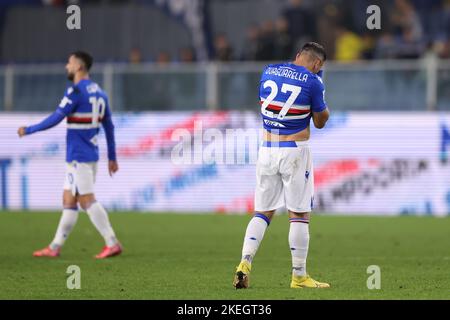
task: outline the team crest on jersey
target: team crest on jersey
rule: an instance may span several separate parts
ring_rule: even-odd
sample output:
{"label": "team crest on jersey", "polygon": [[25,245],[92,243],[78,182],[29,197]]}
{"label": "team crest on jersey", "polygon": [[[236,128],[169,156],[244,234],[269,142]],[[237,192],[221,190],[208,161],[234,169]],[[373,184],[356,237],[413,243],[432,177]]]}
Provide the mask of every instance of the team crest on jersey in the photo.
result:
{"label": "team crest on jersey", "polygon": [[95,83],[93,83],[91,84],[86,87],[87,92],[91,94],[92,93],[96,93],[94,92],[100,91],[100,90],[99,86]]}
{"label": "team crest on jersey", "polygon": [[64,96],[59,105],[60,108],[64,108],[67,104],[72,104],[72,99],[71,101],[68,97]]}
{"label": "team crest on jersey", "polygon": [[268,125],[275,127],[280,127],[284,128],[285,126],[282,124],[278,122],[269,120],[268,119],[264,119],[265,124]]}

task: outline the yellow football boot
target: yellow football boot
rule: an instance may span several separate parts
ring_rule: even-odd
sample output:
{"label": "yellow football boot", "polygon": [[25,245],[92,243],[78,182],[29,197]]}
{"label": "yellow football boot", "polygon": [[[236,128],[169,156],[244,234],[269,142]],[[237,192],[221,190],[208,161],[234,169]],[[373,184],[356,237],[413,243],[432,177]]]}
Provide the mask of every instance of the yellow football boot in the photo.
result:
{"label": "yellow football boot", "polygon": [[292,288],[328,288],[331,286],[327,283],[325,283],[319,282],[313,279],[308,275],[304,276],[298,276],[292,275],[292,278],[290,286]]}
{"label": "yellow football boot", "polygon": [[247,260],[243,260],[239,265],[236,270],[235,277],[234,276],[233,286],[237,289],[244,289],[248,288],[249,284],[249,274],[251,269],[251,265]]}

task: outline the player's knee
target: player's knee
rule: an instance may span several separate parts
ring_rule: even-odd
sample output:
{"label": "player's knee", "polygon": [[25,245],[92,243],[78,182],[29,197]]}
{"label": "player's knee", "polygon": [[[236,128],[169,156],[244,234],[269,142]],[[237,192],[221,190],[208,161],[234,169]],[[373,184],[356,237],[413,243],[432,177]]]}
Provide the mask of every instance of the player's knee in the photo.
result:
{"label": "player's knee", "polygon": [[63,207],[68,209],[71,208],[76,208],[77,206],[77,202],[76,198],[69,194],[64,193],[63,196]]}
{"label": "player's knee", "polygon": [[80,207],[85,211],[87,211],[91,206],[94,202],[95,201],[80,201],[79,204],[80,202]]}
{"label": "player's knee", "polygon": [[87,210],[96,200],[93,194],[88,194],[90,195],[86,195],[78,196],[78,202],[83,210]]}
{"label": "player's knee", "polygon": [[75,201],[63,201],[63,208],[66,209],[72,209],[77,208],[77,202]]}
{"label": "player's knee", "polygon": [[80,206],[84,211],[85,209],[85,211],[89,209],[89,208],[93,203],[93,201],[89,201],[83,200],[84,201],[79,201]]}
{"label": "player's knee", "polygon": [[289,211],[290,217],[297,218],[308,219],[309,221],[310,213],[308,212],[303,212],[301,213],[297,212]]}

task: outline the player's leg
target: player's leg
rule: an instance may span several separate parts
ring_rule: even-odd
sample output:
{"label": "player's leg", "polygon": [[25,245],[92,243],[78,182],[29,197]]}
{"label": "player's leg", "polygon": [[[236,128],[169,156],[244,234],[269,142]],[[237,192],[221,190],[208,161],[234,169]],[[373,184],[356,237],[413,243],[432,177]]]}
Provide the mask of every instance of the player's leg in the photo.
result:
{"label": "player's leg", "polygon": [[96,258],[104,258],[117,255],[121,253],[122,249],[120,244],[110,223],[107,212],[104,208],[95,198],[94,194],[92,192],[91,194],[79,195],[77,198],[80,205],[87,213],[92,223],[104,239],[105,243],[105,247],[103,248],[102,252],[97,255]]}
{"label": "player's leg", "polygon": [[236,271],[233,282],[233,286],[237,289],[248,288],[249,284],[249,276],[251,269],[253,259],[264,236],[266,230],[269,225],[275,211],[276,210],[270,211],[260,211],[255,213],[255,214],[248,224],[244,238],[241,261],[236,269]]}
{"label": "player's leg", "polygon": [[289,237],[288,239],[291,252],[292,260],[292,271],[294,275],[299,276],[306,276],[306,261],[308,253],[310,236],[309,235],[309,222],[310,216],[308,212],[302,213],[298,213],[289,211],[289,223],[290,221]]}
{"label": "player's leg", "polygon": [[63,205],[64,209],[54,238],[51,244],[50,243],[50,248],[54,250],[59,249],[63,246],[66,240],[73,229],[77,221],[78,217],[78,211],[76,197],[72,195],[71,191],[67,190],[64,190],[63,195]]}
{"label": "player's leg", "polygon": [[53,240],[47,248],[33,252],[34,257],[55,257],[59,256],[61,247],[62,247],[72,230],[78,219],[78,211],[76,198],[73,194],[75,190],[74,187],[74,176],[71,164],[66,164],[66,172],[64,184],[63,201],[63,211]]}
{"label": "player's leg", "polygon": [[275,212],[275,210],[270,211],[257,211],[249,222],[247,226],[243,244],[241,261],[246,261],[251,264],[255,255],[264,236],[266,230],[270,223]]}
{"label": "player's leg", "polygon": [[291,288],[314,287],[319,288],[330,287],[325,283],[321,283],[313,279],[307,274],[306,267],[309,245],[310,236],[309,231],[310,213],[313,206],[313,193],[314,183],[313,170],[310,152],[308,146],[299,146],[297,149],[291,150],[284,167],[282,170],[285,190],[286,205],[288,209],[290,226],[288,239],[292,258],[292,277]]}
{"label": "player's leg", "polygon": [[233,284],[236,289],[247,288],[249,284],[249,275],[254,257],[263,239],[266,230],[277,208],[283,206],[283,188],[281,178],[278,174],[277,165],[274,160],[277,158],[273,156],[276,151],[269,148],[261,148],[259,153],[256,174],[257,176],[255,196],[255,214],[248,224],[244,238],[241,261],[237,268],[234,279]]}
{"label": "player's leg", "polygon": [[101,204],[96,199],[94,195],[94,187],[96,171],[96,163],[78,163],[76,172],[77,192],[78,191],[77,200],[80,205],[87,213],[92,223],[104,239],[106,245],[103,249],[101,253],[96,256],[96,258],[104,258],[120,254],[122,250],[121,246],[110,223],[107,212]]}
{"label": "player's leg", "polygon": [[289,211],[290,228],[289,233],[289,243],[292,259],[292,273],[291,288],[327,288],[331,286],[327,283],[323,283],[315,280],[308,275],[306,271],[306,265],[308,253],[310,236],[309,233],[309,227],[310,215],[308,212],[300,213]]}

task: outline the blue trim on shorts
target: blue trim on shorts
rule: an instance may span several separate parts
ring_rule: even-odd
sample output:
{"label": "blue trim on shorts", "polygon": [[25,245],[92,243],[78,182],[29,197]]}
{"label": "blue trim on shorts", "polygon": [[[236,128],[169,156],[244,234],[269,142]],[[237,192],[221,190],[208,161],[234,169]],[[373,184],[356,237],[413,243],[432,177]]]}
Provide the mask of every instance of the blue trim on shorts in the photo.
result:
{"label": "blue trim on shorts", "polygon": [[263,141],[263,147],[282,147],[295,148],[297,147],[297,143],[294,141]]}
{"label": "blue trim on shorts", "polygon": [[270,223],[270,219],[266,216],[260,213],[257,213],[253,216],[256,217],[263,219],[266,222],[269,227]]}

